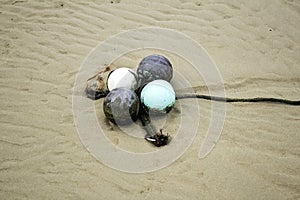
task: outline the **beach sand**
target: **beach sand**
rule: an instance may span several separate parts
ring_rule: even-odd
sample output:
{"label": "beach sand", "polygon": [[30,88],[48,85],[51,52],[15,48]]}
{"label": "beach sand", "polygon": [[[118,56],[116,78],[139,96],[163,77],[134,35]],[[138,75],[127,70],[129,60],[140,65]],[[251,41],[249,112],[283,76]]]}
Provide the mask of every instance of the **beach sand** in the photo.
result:
{"label": "beach sand", "polygon": [[[168,167],[157,171],[143,174],[133,174],[120,172],[104,165],[93,157],[80,142],[74,121],[72,107],[72,93],[77,72],[90,51],[107,38],[126,30],[152,26],[172,29],[183,33],[195,40],[205,48],[220,71],[228,97],[273,97],[300,100],[300,2],[291,0],[219,1],[188,1],[184,0],[150,1],[121,0],[91,1],[25,1],[2,1],[0,5],[0,49],[1,53],[0,94],[0,199],[7,199],[190,199],[300,199],[300,107],[266,103],[228,103],[225,122],[220,139],[213,150],[206,158],[199,160],[198,153],[209,126],[211,114],[211,102],[204,100],[198,100],[201,112],[198,133],[192,145],[181,157]],[[192,73],[187,72],[186,77],[191,76],[192,86],[200,93],[207,93],[204,81],[192,79]],[[112,131],[111,141],[126,146],[126,136],[116,130]],[[156,149],[141,139],[137,139],[128,143],[146,151]],[[137,54],[128,58],[128,63],[138,63],[142,58]],[[182,62],[170,59],[175,67],[185,69],[178,65]],[[169,131],[177,125],[168,123]],[[104,120],[100,113],[97,118]],[[95,107],[101,107],[100,101]],[[116,61],[116,65],[124,64]]]}

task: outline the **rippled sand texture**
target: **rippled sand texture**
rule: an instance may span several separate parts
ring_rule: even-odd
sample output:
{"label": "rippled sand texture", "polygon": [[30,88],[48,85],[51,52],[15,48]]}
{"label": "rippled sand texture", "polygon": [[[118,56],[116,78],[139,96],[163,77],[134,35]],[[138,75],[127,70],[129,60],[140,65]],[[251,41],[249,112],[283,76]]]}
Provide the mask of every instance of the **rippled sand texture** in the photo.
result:
{"label": "rippled sand texture", "polygon": [[[253,97],[258,96],[300,99],[300,28],[300,2],[291,0],[219,1],[189,1],[181,0],[153,1],[113,0],[88,2],[82,1],[8,1],[2,0],[0,6],[0,49],[1,53],[0,94],[0,199],[180,199],[300,199],[300,107],[262,103],[241,103],[227,104],[227,116],[220,140],[209,156],[201,161],[197,157],[199,148],[203,141],[210,121],[210,102],[200,99],[201,119],[197,137],[189,150],[172,165],[160,171],[140,175],[121,173],[105,166],[92,157],[80,142],[73,120],[72,107],[72,89],[79,67],[87,55],[98,43],[119,32],[140,27],[155,26],[173,29],[184,33],[203,45],[217,65],[224,80],[227,97]],[[205,92],[205,82],[191,82],[200,94]],[[131,59],[137,64],[141,57]],[[192,77],[193,73],[188,72],[184,75]]]}

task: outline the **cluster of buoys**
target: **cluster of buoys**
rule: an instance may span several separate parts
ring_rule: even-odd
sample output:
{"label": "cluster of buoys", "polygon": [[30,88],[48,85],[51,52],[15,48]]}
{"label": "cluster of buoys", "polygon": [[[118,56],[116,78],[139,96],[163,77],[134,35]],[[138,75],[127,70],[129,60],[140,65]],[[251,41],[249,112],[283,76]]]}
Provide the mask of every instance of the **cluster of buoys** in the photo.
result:
{"label": "cluster of buoys", "polygon": [[139,64],[137,69],[137,73],[128,68],[122,67],[110,72],[107,79],[107,85],[109,92],[104,101],[103,110],[107,118],[112,122],[121,125],[129,123],[136,120],[139,112],[142,108],[146,112],[166,113],[170,111],[175,102],[175,93],[173,87],[169,82],[173,76],[173,69],[169,60],[165,57],[161,55],[151,55],[144,58]]}
{"label": "cluster of buoys", "polygon": [[[125,125],[133,122],[140,118],[147,132],[147,134],[145,138],[156,146],[162,146],[168,143],[168,136],[162,134],[161,130],[159,131],[153,130],[153,126],[150,124],[149,113],[151,112],[160,114],[169,112],[174,105],[176,99],[175,92],[170,82],[173,76],[173,69],[172,65],[168,59],[161,55],[154,54],[143,58],[139,64],[136,72],[129,68],[125,67],[121,67],[109,72],[105,85],[103,80],[102,76],[94,76],[95,80],[88,83],[86,90],[87,96],[92,99],[98,99],[105,96],[103,103],[103,110],[106,117],[115,124],[120,125]],[[99,75],[109,70],[107,69],[99,73]],[[107,88],[103,88],[104,84]]]}

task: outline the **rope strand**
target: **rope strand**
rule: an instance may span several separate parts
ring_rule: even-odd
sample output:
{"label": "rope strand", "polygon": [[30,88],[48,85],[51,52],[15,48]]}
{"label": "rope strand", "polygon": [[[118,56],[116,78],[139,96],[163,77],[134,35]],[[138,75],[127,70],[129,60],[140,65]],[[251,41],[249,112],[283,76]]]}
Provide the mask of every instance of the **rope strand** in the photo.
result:
{"label": "rope strand", "polygon": [[279,103],[291,105],[295,106],[299,106],[300,105],[300,101],[295,101],[286,99],[274,98],[254,97],[256,98],[230,98],[213,96],[197,94],[178,94],[180,95],[176,95],[176,99],[196,98],[214,101],[225,102],[264,102]]}

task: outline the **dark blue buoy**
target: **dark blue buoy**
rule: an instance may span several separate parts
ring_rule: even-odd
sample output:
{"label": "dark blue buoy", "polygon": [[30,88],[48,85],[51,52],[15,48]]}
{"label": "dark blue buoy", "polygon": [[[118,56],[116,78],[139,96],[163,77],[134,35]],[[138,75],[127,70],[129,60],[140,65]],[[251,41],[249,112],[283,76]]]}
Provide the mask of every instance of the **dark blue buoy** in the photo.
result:
{"label": "dark blue buoy", "polygon": [[103,110],[107,118],[112,122],[118,125],[123,125],[128,124],[136,120],[138,116],[140,103],[139,104],[139,99],[135,92],[132,90],[125,88],[116,88],[109,92],[109,93],[104,100],[103,106]]}

